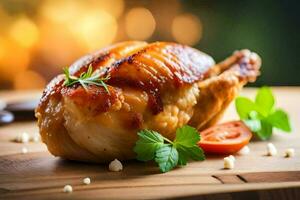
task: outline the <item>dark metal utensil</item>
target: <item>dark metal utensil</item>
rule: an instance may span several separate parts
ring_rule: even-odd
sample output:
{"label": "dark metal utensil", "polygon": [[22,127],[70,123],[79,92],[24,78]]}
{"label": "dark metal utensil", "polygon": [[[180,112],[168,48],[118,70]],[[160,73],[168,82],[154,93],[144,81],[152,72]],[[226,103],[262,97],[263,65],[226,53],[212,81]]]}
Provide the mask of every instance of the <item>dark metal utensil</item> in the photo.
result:
{"label": "dark metal utensil", "polygon": [[5,110],[11,112],[15,117],[15,119],[16,121],[21,120],[21,121],[28,120],[34,120],[35,118],[34,111],[37,106],[39,101],[37,100],[29,100],[31,101],[26,101],[14,102],[7,104]]}
{"label": "dark metal utensil", "polygon": [[0,113],[0,125],[2,125],[10,123],[14,120],[14,115],[10,112],[1,110]]}
{"label": "dark metal utensil", "polygon": [[34,112],[34,111],[38,104],[38,100],[32,100],[28,101],[23,101],[8,103],[7,106],[4,102],[0,101],[0,125],[3,125],[8,124],[14,121],[34,120],[35,119]]}

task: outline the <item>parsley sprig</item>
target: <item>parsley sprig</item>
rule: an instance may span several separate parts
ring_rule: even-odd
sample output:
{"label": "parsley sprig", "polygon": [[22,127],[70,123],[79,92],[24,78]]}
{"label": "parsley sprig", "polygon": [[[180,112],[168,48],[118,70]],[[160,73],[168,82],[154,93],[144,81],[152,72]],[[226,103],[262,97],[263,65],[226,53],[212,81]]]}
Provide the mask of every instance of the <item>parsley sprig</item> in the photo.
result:
{"label": "parsley sprig", "polygon": [[71,76],[68,67],[64,68],[65,79],[64,84],[65,86],[69,87],[73,85],[78,83],[82,85],[85,90],[89,89],[88,88],[88,85],[95,85],[99,86],[104,87],[104,88],[108,94],[109,92],[109,91],[105,81],[109,80],[110,76],[102,77],[101,78],[101,74],[99,70],[95,70],[93,73],[93,69],[91,65],[88,68],[87,72],[84,72],[78,77],[72,75]]}
{"label": "parsley sprig", "polygon": [[235,100],[236,110],[240,117],[245,123],[260,139],[265,140],[269,139],[272,136],[273,128],[277,128],[282,130],[286,132],[291,132],[291,127],[288,115],[284,110],[275,108],[275,99],[270,88],[268,87],[263,87],[258,90],[256,95],[255,102],[245,97],[239,97]]}
{"label": "parsley sprig", "polygon": [[137,155],[137,159],[141,161],[149,161],[154,159],[157,164],[162,172],[167,172],[171,170],[178,165],[186,165],[188,160],[204,160],[205,158],[203,151],[197,144],[200,140],[200,135],[197,130],[192,127],[186,125],[176,130],[176,137],[174,141],[169,140],[169,139],[164,137],[156,131],[150,130],[145,129],[138,132],[139,138],[134,148],[134,151]]}

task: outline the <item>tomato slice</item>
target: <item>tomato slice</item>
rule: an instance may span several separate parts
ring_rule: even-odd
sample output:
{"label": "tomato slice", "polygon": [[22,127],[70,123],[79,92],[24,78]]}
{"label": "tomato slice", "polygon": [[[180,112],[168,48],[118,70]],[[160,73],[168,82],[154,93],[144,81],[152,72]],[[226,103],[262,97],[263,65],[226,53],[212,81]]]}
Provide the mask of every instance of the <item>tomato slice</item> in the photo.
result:
{"label": "tomato slice", "polygon": [[238,151],[243,147],[248,144],[252,136],[252,133],[248,127],[241,121],[233,121],[213,126],[201,132],[201,139],[198,145],[203,149],[205,153],[222,154],[230,154],[234,153]]}

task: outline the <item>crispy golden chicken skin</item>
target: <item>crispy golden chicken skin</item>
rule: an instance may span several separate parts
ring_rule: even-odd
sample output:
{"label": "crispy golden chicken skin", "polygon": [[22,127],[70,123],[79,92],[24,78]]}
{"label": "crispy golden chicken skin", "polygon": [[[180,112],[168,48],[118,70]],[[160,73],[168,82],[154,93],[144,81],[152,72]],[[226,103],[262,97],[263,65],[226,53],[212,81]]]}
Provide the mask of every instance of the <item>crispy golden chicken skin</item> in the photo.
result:
{"label": "crispy golden chicken skin", "polygon": [[136,41],[130,41],[116,44],[89,55],[83,57],[69,67],[71,75],[78,76],[92,66],[93,70],[100,70],[102,77],[111,76],[107,82],[109,93],[102,87],[90,84],[86,90],[79,84],[68,87],[63,84],[65,78],[64,75],[59,75],[50,82],[44,92],[36,112],[41,135],[43,141],[53,155],[73,160],[100,162],[107,162],[114,159],[125,160],[135,158],[133,147],[137,139],[137,131],[145,128],[155,130],[170,139],[174,138],[176,129],[186,124],[193,126],[200,130],[215,124],[231,101],[235,98],[240,88],[248,82],[253,82],[259,74],[261,61],[258,55],[247,50],[238,51],[219,64],[215,64],[213,59],[208,55],[190,47],[174,43],[162,42],[149,43]]}

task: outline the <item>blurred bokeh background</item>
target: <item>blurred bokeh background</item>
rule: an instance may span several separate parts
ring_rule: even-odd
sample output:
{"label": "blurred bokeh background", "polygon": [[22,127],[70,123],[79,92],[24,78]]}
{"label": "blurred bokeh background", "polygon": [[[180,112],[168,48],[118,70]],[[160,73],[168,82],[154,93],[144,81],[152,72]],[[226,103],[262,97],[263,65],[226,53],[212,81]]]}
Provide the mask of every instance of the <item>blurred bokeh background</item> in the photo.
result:
{"label": "blurred bokeh background", "polygon": [[262,75],[255,84],[256,86],[265,85],[300,85],[300,25],[299,8],[300,4],[296,1],[243,0],[239,1],[189,0],[156,0],[150,1],[134,0],[0,0],[0,89],[32,89],[43,88],[52,77],[61,72],[63,67],[70,65],[73,61],[83,55],[115,42],[127,40],[139,40],[154,41],[159,40],[174,41],[193,46],[213,56],[217,62],[228,56],[236,49],[248,48],[260,54],[263,59]]}

